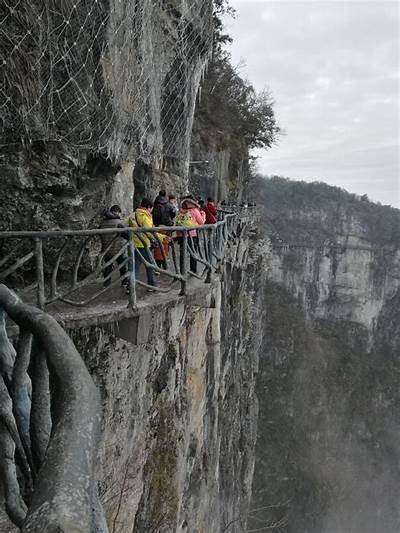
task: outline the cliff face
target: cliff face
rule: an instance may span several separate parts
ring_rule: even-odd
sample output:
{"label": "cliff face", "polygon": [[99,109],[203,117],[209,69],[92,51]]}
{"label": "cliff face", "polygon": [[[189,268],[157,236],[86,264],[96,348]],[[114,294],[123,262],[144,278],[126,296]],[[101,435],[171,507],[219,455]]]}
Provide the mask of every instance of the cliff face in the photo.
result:
{"label": "cliff face", "polygon": [[201,123],[195,123],[191,149],[191,159],[200,163],[193,164],[189,173],[189,188],[203,198],[210,196],[219,201],[223,201],[237,205],[241,203],[246,190],[246,178],[249,162],[249,154],[246,146],[234,148],[224,145],[218,137],[223,137],[216,132],[209,132],[203,129]]}
{"label": "cliff face", "polygon": [[[153,0],[83,3],[55,1],[52,11],[40,2],[1,7],[1,20],[9,19],[7,47],[0,46],[0,62],[17,45],[0,81],[0,90],[11,95],[1,110],[0,193],[5,204],[0,230],[36,230],[96,227],[102,207],[119,202],[125,215],[132,210],[133,197],[153,196],[160,187],[179,193],[186,192],[193,113],[199,84],[211,47],[213,1]],[[98,463],[99,489],[111,531],[241,531],[245,530],[253,475],[256,426],[255,376],[261,339],[252,332],[261,328],[260,301],[263,278],[258,273],[258,257],[249,255],[251,236],[246,234],[229,252],[223,271],[210,285],[198,287],[185,298],[156,298],[134,316],[110,316],[100,324],[87,318],[78,328],[76,319],[69,331],[101,390],[104,413],[102,442]],[[238,181],[246,151],[237,159],[217,148],[200,145],[198,153],[219,151],[216,160],[221,188],[233,167]]]}
{"label": "cliff face", "polygon": [[103,437],[98,464],[101,497],[106,513],[110,531],[221,531],[229,526],[230,531],[244,531],[253,475],[256,429],[255,376],[261,337],[253,335],[253,330],[262,327],[259,314],[261,278],[254,285],[252,273],[258,270],[258,257],[248,252],[255,237],[243,230],[239,246],[230,247],[221,280],[216,277],[210,285],[197,284],[191,288],[187,297],[159,297],[141,309],[137,316],[85,327],[71,327],[70,332],[101,390],[104,409]]}
{"label": "cliff face", "polygon": [[341,531],[354,533],[379,531],[393,533],[400,528],[399,456],[400,428],[397,415],[400,403],[396,377],[399,370],[400,337],[399,332],[400,310],[400,249],[398,237],[399,212],[374,205],[323,185],[309,185],[273,180],[265,188],[266,219],[271,236],[261,249],[269,279],[264,295],[266,311],[258,381],[259,417],[252,508],[261,510],[251,516],[249,528],[261,523],[278,525],[285,532],[330,533]]}
{"label": "cliff face", "polygon": [[[400,283],[400,250],[394,246],[385,248],[369,240],[365,228],[358,219],[343,212],[338,215],[340,222],[333,230],[335,240],[314,243],[310,241],[296,240],[287,248],[279,241],[272,239],[266,252],[269,259],[267,267],[270,279],[286,287],[291,294],[298,300],[309,317],[325,319],[354,321],[362,325],[373,333],[378,324],[379,317],[386,302],[395,297]],[[300,211],[294,214],[288,213],[287,224],[296,223],[297,218],[303,221],[311,220],[316,224],[320,215],[322,225],[325,214],[317,211],[312,213]]]}
{"label": "cliff face", "polygon": [[6,97],[0,112],[0,170],[1,174],[0,193],[8,207],[0,223],[0,230],[90,226],[97,217],[99,208],[118,201],[125,212],[131,212],[134,193],[134,180],[140,181],[140,173],[134,173],[135,166],[147,166],[149,178],[140,194],[153,195],[161,180],[173,190],[183,192],[186,188],[190,141],[195,104],[201,77],[209,56],[212,39],[212,0],[201,0],[197,2],[153,0],[78,3],[69,1],[55,2],[51,10],[40,2],[21,3],[13,8],[5,4],[0,8],[2,21],[7,21],[6,37],[0,45],[0,60],[3,65],[0,81],[0,90]]}

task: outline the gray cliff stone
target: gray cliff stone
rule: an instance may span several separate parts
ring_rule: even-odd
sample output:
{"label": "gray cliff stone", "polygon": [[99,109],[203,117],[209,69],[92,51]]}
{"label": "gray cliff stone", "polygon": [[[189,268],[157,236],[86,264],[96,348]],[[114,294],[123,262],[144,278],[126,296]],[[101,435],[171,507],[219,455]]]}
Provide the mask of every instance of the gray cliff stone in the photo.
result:
{"label": "gray cliff stone", "polygon": [[0,118],[0,194],[3,200],[0,230],[76,228],[97,225],[102,208],[116,202],[121,203],[124,215],[131,211],[134,194],[135,166],[147,165],[150,175],[156,177],[146,184],[143,195],[153,195],[162,181],[174,192],[186,193],[191,132],[198,87],[210,53],[212,28],[212,0],[199,2],[150,0],[83,3],[57,0],[49,12],[41,2],[20,3],[13,8],[7,4],[1,7],[1,20],[8,20],[8,39],[1,44],[0,54],[5,64],[0,88],[6,96]]}
{"label": "gray cliff stone", "polygon": [[133,531],[240,532],[245,530],[253,475],[257,411],[255,392],[255,377],[261,337],[252,333],[261,329],[260,301],[263,278],[257,276],[259,262],[251,235],[244,230],[240,246],[231,244],[221,280],[216,276],[210,284],[196,283],[187,297],[167,298],[142,309],[137,317],[128,317],[116,322],[70,330],[76,344],[101,391],[103,402],[103,439],[98,459],[97,474],[101,490],[101,500],[105,510],[110,531],[120,532]]}

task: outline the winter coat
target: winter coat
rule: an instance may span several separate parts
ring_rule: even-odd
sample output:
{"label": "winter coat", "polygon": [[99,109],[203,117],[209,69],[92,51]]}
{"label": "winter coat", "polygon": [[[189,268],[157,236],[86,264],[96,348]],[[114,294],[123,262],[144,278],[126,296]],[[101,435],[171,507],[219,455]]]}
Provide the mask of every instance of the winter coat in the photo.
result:
{"label": "winter coat", "polygon": [[208,224],[214,224],[217,222],[217,218],[210,210],[208,206],[208,204],[206,204],[203,209],[204,212],[206,216],[205,223]]}
{"label": "winter coat", "polygon": [[211,215],[213,215],[216,219],[217,221],[218,215],[218,211],[216,205],[212,202],[207,202],[206,206],[209,211],[210,211]]}
{"label": "winter coat", "polygon": [[[143,208],[138,208],[135,212],[128,217],[128,226],[135,228],[139,227],[148,228],[154,227],[152,216],[147,209]],[[157,241],[156,234],[162,242],[165,236],[159,233],[140,233],[140,239],[137,235],[133,235],[133,241],[136,248],[147,248],[151,246],[152,241]]]}
{"label": "winter coat", "polygon": [[[206,214],[198,208],[196,207],[192,207],[187,209],[181,208],[180,213],[186,213],[189,211],[191,214],[194,225],[203,225],[205,222]],[[194,229],[189,231],[189,235],[193,237],[197,237],[197,231],[198,230]],[[177,232],[177,236],[181,236],[181,232]]]}
{"label": "winter coat", "polygon": [[[110,249],[106,252],[106,257],[110,258],[117,254],[126,243],[127,242],[122,235],[116,237],[116,234],[109,234],[100,236],[102,245],[102,252],[106,250],[111,243]],[[123,224],[121,220],[119,215],[108,210],[104,214],[104,219],[100,225],[100,229],[114,229],[123,227]]]}
{"label": "winter coat", "polygon": [[[206,214],[198,208],[196,207],[191,209],[192,216],[198,225],[203,225],[205,222],[206,218]],[[197,236],[197,230],[193,230],[190,232],[190,235],[195,236]],[[192,232],[193,231],[194,235]]]}
{"label": "winter coat", "polygon": [[175,210],[174,210],[166,197],[158,196],[154,205],[153,213],[152,214],[154,226],[172,226],[175,215]]}

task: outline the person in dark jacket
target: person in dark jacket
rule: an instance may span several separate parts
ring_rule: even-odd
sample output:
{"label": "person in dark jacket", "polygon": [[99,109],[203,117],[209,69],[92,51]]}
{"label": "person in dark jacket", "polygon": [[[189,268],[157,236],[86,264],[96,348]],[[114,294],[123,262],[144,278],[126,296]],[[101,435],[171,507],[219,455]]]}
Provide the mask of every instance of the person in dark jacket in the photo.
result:
{"label": "person in dark jacket", "polygon": [[[126,243],[126,239],[122,236],[117,236],[111,233],[102,235],[101,234],[102,252],[106,251],[104,258],[105,263],[108,263],[114,256],[118,254]],[[111,229],[122,228],[124,226],[121,220],[121,208],[117,204],[104,211],[104,218],[100,226],[100,229]],[[121,253],[115,260],[118,265],[119,265],[120,277],[123,278],[127,272],[126,261],[127,259],[125,254]],[[111,278],[106,279],[113,272],[113,262],[103,269],[103,275],[105,279],[104,283],[104,287],[107,287],[111,285]],[[121,283],[122,286],[127,287],[128,285],[128,279],[123,279]]]}
{"label": "person in dark jacket", "polygon": [[154,206],[152,214],[154,226],[172,226],[174,222],[174,218],[176,214],[167,197],[166,192],[162,190],[156,198],[154,202]]}
{"label": "person in dark jacket", "polygon": [[153,211],[155,207],[161,203],[161,204],[165,203],[166,199],[168,202],[167,197],[167,195],[165,190],[160,190],[153,203]]}

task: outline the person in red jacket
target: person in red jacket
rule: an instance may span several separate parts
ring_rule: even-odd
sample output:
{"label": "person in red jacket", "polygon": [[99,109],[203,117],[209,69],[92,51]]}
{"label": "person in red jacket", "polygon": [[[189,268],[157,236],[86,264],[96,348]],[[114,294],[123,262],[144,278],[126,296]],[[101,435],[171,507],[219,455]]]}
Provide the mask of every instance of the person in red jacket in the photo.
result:
{"label": "person in red jacket", "polygon": [[206,207],[210,214],[211,215],[214,217],[214,222],[207,222],[207,224],[214,224],[217,222],[218,218],[218,214],[217,207],[215,204],[213,199],[212,199],[210,195],[207,199]]}
{"label": "person in red jacket", "polygon": [[217,222],[218,218],[218,214],[216,206],[211,197],[208,197],[204,209],[206,213],[206,224],[214,224]]}

